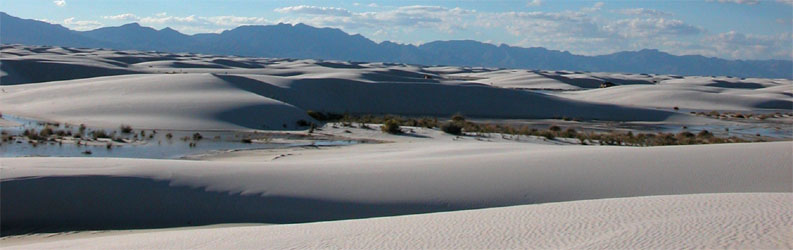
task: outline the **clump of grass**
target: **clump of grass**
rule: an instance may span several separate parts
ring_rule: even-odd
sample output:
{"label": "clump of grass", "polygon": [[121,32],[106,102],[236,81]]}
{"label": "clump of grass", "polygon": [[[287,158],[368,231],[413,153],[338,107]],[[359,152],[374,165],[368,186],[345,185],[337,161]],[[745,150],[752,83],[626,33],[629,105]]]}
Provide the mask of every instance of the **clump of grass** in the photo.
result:
{"label": "clump of grass", "polygon": [[173,138],[173,134],[172,133],[168,133],[165,135],[166,139],[170,139],[169,140]]}
{"label": "clump of grass", "polygon": [[111,138],[110,134],[109,134],[104,130],[96,130],[92,132],[92,136],[95,141],[98,138]]}
{"label": "clump of grass", "polygon": [[459,125],[459,123],[452,122],[449,122],[445,123],[440,127],[443,132],[454,135],[461,135],[462,133],[462,129],[463,127]]}
{"label": "clump of grass", "polygon": [[131,133],[133,130],[130,125],[123,125],[123,123],[120,127],[120,131],[125,134]]}
{"label": "clump of grass", "polygon": [[381,127],[381,131],[391,134],[401,134],[402,132],[400,126],[398,122],[394,120],[387,120]]}
{"label": "clump of grass", "polygon": [[192,135],[192,139],[196,141],[203,139],[203,136],[199,133],[197,132]]}

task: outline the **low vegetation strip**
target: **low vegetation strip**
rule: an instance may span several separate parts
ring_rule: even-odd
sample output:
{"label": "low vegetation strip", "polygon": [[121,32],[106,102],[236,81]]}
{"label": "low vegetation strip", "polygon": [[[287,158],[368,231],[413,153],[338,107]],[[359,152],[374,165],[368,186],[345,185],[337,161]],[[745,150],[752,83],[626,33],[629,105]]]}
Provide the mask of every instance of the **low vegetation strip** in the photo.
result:
{"label": "low vegetation strip", "polygon": [[682,131],[678,133],[666,133],[662,132],[652,133],[641,133],[613,131],[607,132],[579,131],[571,127],[564,128],[556,125],[552,125],[545,129],[530,128],[527,124],[522,126],[505,124],[473,122],[458,114],[453,116],[449,119],[434,117],[409,117],[393,115],[362,115],[323,113],[309,110],[309,115],[318,120],[326,122],[337,122],[343,126],[350,127],[357,123],[363,127],[367,124],[388,124],[382,130],[388,133],[396,134],[400,126],[422,127],[433,129],[439,129],[449,134],[464,136],[469,135],[495,134],[534,136],[543,137],[550,140],[554,140],[558,138],[568,138],[583,145],[609,145],[632,146],[655,146],[730,143],[759,142],[767,141],[762,138],[750,140],[734,136],[720,137],[707,130],[702,130],[696,133],[688,131]]}

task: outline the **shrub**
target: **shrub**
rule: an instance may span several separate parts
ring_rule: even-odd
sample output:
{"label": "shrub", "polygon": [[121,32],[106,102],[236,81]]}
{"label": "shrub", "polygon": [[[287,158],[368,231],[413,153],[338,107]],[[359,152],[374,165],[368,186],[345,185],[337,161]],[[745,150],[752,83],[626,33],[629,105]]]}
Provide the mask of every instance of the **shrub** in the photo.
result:
{"label": "shrub", "polygon": [[240,142],[245,143],[252,143],[252,140],[249,138],[244,138],[240,140],[242,141]]}
{"label": "shrub", "polygon": [[110,136],[106,131],[102,130],[95,130],[97,131],[93,131],[93,139],[102,138],[110,138]]}
{"label": "shrub", "polygon": [[697,135],[697,137],[704,138],[712,138],[713,136],[713,134],[707,130],[701,130]]}
{"label": "shrub", "polygon": [[317,112],[312,110],[308,110],[307,113],[307,115],[315,119],[316,120],[323,121],[327,119],[327,117],[323,114],[321,112]]}
{"label": "shrub", "polygon": [[554,132],[558,132],[561,131],[561,127],[554,125],[553,125],[549,127],[549,130]]}
{"label": "shrub", "polygon": [[572,138],[576,137],[577,133],[577,131],[575,129],[571,128],[567,128],[560,136],[568,138]]}
{"label": "shrub", "polygon": [[457,123],[453,122],[449,122],[442,125],[440,126],[441,130],[449,134],[457,135],[461,135],[462,133],[462,126],[461,126]]}
{"label": "shrub", "polygon": [[556,138],[555,137],[554,133],[547,131],[543,131],[539,133],[539,135],[548,139],[548,140],[552,140]]}
{"label": "shrub", "polygon": [[132,131],[132,130],[131,126],[127,125],[121,125],[120,127],[120,131],[123,133],[128,134],[126,133],[131,133]]}
{"label": "shrub", "polygon": [[168,133],[165,135],[166,139],[171,139],[173,137],[172,133]]}
{"label": "shrub", "polygon": [[393,119],[389,119],[381,126],[381,130],[384,132],[391,134],[398,134],[402,133],[401,129],[398,122],[397,121]]}
{"label": "shrub", "polygon": [[452,121],[457,122],[465,122],[465,117],[458,113],[459,114],[456,114],[451,117]]}
{"label": "shrub", "polygon": [[54,132],[52,128],[48,126],[44,127],[39,133],[40,136],[44,138],[46,138],[53,134],[54,134]]}
{"label": "shrub", "polygon": [[199,133],[195,133],[192,135],[192,139],[197,141],[198,140],[204,139],[203,138],[203,136]]}

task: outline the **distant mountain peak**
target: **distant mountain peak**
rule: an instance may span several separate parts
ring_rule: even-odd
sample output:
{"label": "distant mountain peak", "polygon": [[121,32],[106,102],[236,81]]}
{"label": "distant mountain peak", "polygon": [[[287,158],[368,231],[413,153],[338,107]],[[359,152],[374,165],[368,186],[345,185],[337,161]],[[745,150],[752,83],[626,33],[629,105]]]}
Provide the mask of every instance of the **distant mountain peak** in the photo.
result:
{"label": "distant mountain peak", "polygon": [[429,65],[476,66],[507,68],[522,68],[535,69],[694,75],[726,75],[744,77],[793,78],[793,62],[789,60],[728,60],[694,55],[688,56],[677,56],[655,49],[644,49],[637,51],[626,51],[597,56],[574,55],[567,51],[551,50],[540,47],[527,48],[469,40],[433,41],[416,46],[385,41],[376,43],[359,34],[351,35],[337,28],[319,28],[301,23],[293,24],[281,23],[273,25],[247,25],[217,33],[185,35],[169,27],[158,30],[135,23],[131,23],[116,27],[107,27],[82,32],[36,20],[21,19],[0,11],[0,42],[7,43],[77,47],[97,47],[119,49],[148,50],[246,56],[388,62]]}

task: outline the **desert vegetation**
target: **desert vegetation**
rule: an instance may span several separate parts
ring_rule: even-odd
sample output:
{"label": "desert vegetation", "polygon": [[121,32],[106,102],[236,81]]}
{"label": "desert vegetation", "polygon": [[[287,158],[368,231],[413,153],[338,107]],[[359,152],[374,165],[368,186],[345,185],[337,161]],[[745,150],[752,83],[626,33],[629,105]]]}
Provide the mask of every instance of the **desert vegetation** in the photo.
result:
{"label": "desert vegetation", "polygon": [[346,127],[353,127],[357,125],[362,128],[368,128],[367,124],[384,124],[381,128],[383,132],[395,134],[402,126],[413,127],[437,128],[446,133],[459,136],[465,135],[474,136],[488,136],[492,134],[497,134],[519,136],[532,136],[541,137],[550,140],[555,140],[579,143],[585,145],[652,146],[677,145],[728,143],[753,142],[766,141],[759,135],[757,139],[749,140],[735,136],[725,137],[719,137],[707,130],[702,130],[697,132],[683,131],[676,133],[655,132],[637,133],[630,131],[610,131],[606,132],[580,131],[571,126],[565,127],[558,125],[551,125],[544,129],[532,128],[527,125],[516,125],[493,123],[485,123],[469,121],[461,114],[454,115],[445,121],[441,122],[438,117],[409,117],[393,115],[361,115],[339,114],[312,112],[311,117],[319,117],[326,122],[336,122]]}

